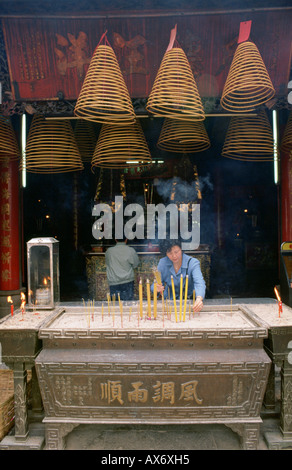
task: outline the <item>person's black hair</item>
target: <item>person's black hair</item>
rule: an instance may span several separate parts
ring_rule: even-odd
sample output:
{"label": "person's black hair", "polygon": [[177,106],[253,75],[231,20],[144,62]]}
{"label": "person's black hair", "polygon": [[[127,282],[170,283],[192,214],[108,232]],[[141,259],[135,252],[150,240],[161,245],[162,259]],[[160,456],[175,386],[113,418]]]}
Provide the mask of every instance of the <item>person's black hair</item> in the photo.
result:
{"label": "person's black hair", "polygon": [[159,248],[162,255],[164,256],[175,246],[179,246],[181,249],[181,241],[178,239],[167,239],[165,240],[161,240],[159,243]]}

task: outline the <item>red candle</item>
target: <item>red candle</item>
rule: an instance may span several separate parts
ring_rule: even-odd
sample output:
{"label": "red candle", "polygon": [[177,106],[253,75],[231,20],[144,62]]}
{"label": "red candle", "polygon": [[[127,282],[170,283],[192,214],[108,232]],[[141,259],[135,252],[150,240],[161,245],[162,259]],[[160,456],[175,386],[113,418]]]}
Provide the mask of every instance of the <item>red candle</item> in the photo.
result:
{"label": "red candle", "polygon": [[7,298],[7,302],[11,303],[11,316],[13,316],[14,309],[13,304],[13,302],[11,296],[8,296]]}
{"label": "red candle", "polygon": [[280,318],[282,311],[283,313],[282,304],[281,298],[278,291],[276,287],[274,287],[274,291],[278,301],[279,312],[279,316]]}

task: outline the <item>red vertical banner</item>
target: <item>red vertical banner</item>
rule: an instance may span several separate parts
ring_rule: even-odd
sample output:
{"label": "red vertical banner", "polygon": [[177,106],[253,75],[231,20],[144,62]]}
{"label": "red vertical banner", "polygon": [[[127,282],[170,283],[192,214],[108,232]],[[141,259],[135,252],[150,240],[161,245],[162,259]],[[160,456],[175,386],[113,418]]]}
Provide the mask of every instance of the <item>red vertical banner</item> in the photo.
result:
{"label": "red vertical banner", "polygon": [[20,256],[19,247],[19,194],[18,171],[18,162],[10,160],[8,158],[0,162],[0,290],[5,291],[18,290],[20,287],[20,264],[19,260]]}
{"label": "red vertical banner", "polygon": [[283,152],[281,156],[281,207],[282,229],[282,242],[292,240],[292,150],[290,154],[287,152]]}

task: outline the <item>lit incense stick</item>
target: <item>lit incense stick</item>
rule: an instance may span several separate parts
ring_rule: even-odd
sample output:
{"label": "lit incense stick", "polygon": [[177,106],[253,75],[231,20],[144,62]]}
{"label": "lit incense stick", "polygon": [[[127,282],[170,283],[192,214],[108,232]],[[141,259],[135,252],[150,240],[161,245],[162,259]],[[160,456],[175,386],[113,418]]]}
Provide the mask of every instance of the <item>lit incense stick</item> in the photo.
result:
{"label": "lit incense stick", "polygon": [[120,311],[121,323],[121,327],[123,327],[123,309],[120,297],[120,293],[118,293],[118,298]]}
{"label": "lit incense stick", "polygon": [[183,276],[181,273],[180,280],[180,293],[179,310],[179,319],[181,322],[182,318],[182,307],[183,291]]}
{"label": "lit incense stick", "polygon": [[156,280],[154,280],[154,284],[153,297],[154,315],[154,319],[156,319],[157,315],[157,284]]}
{"label": "lit incense stick", "polygon": [[185,291],[184,302],[183,320],[184,322],[185,320],[185,319],[187,303],[188,286],[188,275],[186,275]]}
{"label": "lit incense stick", "polygon": [[108,315],[110,315],[110,293],[107,293],[107,297],[108,307]]}
{"label": "lit incense stick", "polygon": [[147,295],[148,311],[148,318],[151,319],[151,301],[150,284],[149,279],[147,279],[146,283]]}
{"label": "lit incense stick", "polygon": [[139,298],[140,314],[141,319],[143,316],[143,292],[142,279],[140,279],[139,284]]}
{"label": "lit incense stick", "polygon": [[174,283],[173,277],[171,274],[171,278],[172,290],[173,298],[175,314],[175,318],[176,322],[178,321],[177,314],[177,310],[176,299]]}
{"label": "lit incense stick", "polygon": [[[162,285],[161,274],[158,270],[155,270],[154,273],[157,283],[157,284]],[[165,309],[164,296],[164,292],[161,292],[162,301],[162,305],[163,313]]]}

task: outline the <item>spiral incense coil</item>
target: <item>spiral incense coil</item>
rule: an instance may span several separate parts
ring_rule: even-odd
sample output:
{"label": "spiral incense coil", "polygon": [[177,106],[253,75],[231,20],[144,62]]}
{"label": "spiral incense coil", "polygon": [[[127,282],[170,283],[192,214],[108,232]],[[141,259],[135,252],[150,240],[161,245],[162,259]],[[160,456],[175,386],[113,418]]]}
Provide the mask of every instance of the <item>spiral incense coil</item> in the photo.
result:
{"label": "spiral incense coil", "polygon": [[222,152],[223,156],[231,159],[255,162],[262,162],[274,160],[274,146],[272,129],[265,111],[261,111],[258,116],[245,117],[235,116],[231,118],[228,130],[226,136]]}
{"label": "spiral incense coil", "polygon": [[97,139],[94,127],[94,123],[83,119],[77,119],[74,129],[74,133],[77,145],[83,162],[91,162],[96,143]]}
{"label": "spiral incense coil", "polygon": [[20,153],[14,130],[11,123],[9,119],[3,116],[0,116],[0,160],[16,160],[20,157]]}
{"label": "spiral incense coil", "polygon": [[135,114],[131,99],[114,52],[110,46],[106,45],[98,45],[92,58],[74,110],[75,115],[90,121],[112,124],[125,125],[135,122]]}
{"label": "spiral incense coil", "polygon": [[47,120],[35,114],[29,131],[26,148],[26,161],[24,165],[21,161],[20,168],[32,173],[60,173],[74,171],[83,169],[83,166],[72,127],[69,121],[65,120]]}
{"label": "spiral incense coil", "polygon": [[253,110],[258,106],[270,100],[275,94],[275,90],[272,83],[262,58],[256,45],[249,40],[238,45],[234,55],[224,88],[220,103],[223,108],[232,112],[248,112]]}
{"label": "spiral incense coil", "polygon": [[185,121],[174,119],[166,118],[163,124],[157,145],[161,149],[177,153],[192,153],[204,151],[210,147],[210,141],[203,122],[201,121]]}
{"label": "spiral incense coil", "polygon": [[153,85],[146,107],[148,111],[158,116],[174,118],[184,120],[205,120],[205,115],[202,103],[192,71],[186,55],[182,49],[178,47],[174,47],[165,53]]}
{"label": "spiral incense coil", "polygon": [[292,113],[291,111],[285,128],[284,131],[281,143],[281,148],[283,151],[288,152],[292,151]]}
{"label": "spiral incense coil", "polygon": [[104,124],[101,129],[92,160],[92,169],[96,166],[107,168],[122,168],[140,166],[145,166],[153,162],[152,161],[151,157],[144,134],[138,120],[136,123],[126,126],[120,126]]}

